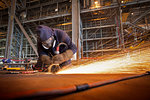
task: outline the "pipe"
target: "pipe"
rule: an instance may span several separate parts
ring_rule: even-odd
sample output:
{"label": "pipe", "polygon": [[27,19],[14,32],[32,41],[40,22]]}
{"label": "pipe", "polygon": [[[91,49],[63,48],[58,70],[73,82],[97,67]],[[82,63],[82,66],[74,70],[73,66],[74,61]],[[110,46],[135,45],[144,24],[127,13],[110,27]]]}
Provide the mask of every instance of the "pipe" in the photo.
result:
{"label": "pipe", "polygon": [[60,53],[59,49],[61,45],[64,45],[68,48],[67,44],[63,42],[61,42],[61,44],[60,42],[56,48],[55,54],[59,54]]}
{"label": "pipe", "polygon": [[[13,59],[10,60],[15,61],[25,61],[25,60]],[[0,57],[0,59],[8,59],[6,58]],[[31,59],[28,59],[28,61],[31,61]]]}
{"label": "pipe", "polygon": [[[111,80],[103,82],[100,81],[92,83],[85,83],[80,85],[76,85],[69,87],[58,88],[52,89],[51,88],[47,89],[32,90],[20,93],[20,95],[24,95],[19,98],[17,99],[26,99],[38,97],[47,96],[52,98],[57,97],[59,96],[68,94],[76,92],[82,91],[93,88],[107,85],[115,83],[126,80],[137,78],[145,76],[150,75],[150,71],[147,71],[146,73],[138,75],[132,76],[127,77],[114,80]],[[14,95],[13,93],[12,95]]]}
{"label": "pipe", "polygon": [[10,71],[6,73],[8,74],[31,74],[39,72],[36,70],[34,71]]}
{"label": "pipe", "polygon": [[0,74],[32,74],[40,72],[36,70],[34,71],[22,71],[20,70],[16,71],[12,70],[14,71],[0,71]]}

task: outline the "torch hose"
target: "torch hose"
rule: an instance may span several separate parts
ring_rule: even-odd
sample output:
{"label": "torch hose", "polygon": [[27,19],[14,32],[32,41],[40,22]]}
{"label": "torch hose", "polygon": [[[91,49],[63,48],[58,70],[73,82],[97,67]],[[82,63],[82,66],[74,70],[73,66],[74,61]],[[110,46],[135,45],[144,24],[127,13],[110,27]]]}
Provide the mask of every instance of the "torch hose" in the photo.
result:
{"label": "torch hose", "polygon": [[92,83],[85,83],[80,85],[76,85],[69,87],[58,88],[52,89],[48,88],[50,89],[43,89],[32,91],[34,90],[24,92],[24,93],[21,94],[25,96],[20,96],[22,97],[18,99],[31,98],[40,97],[44,96],[48,96],[53,98],[59,96],[68,94],[72,93],[86,90],[92,88],[103,86],[115,83],[126,80],[137,78],[142,77],[148,75],[150,75],[150,71],[146,71],[148,72],[138,75],[136,75],[127,77],[114,80],[111,80],[102,82],[100,81]]}

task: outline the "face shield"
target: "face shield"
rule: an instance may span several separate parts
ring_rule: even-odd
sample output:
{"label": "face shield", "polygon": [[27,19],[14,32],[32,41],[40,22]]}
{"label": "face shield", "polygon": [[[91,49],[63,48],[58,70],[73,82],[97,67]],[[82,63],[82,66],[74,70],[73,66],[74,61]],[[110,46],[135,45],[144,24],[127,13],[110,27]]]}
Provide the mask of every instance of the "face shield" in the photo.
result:
{"label": "face shield", "polygon": [[53,46],[54,38],[54,36],[51,37],[47,40],[43,42],[42,41],[42,46],[46,49],[48,49]]}

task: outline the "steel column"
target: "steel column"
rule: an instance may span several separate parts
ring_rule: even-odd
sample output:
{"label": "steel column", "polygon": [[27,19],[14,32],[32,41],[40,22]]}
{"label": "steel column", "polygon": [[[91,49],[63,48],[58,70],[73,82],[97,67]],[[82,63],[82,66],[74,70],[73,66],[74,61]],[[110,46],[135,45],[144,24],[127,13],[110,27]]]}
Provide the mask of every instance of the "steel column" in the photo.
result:
{"label": "steel column", "polygon": [[123,28],[122,15],[122,10],[120,5],[119,9],[120,13],[120,28],[121,32],[120,30],[122,36],[121,37],[122,41],[122,45],[123,49],[125,48],[124,41],[124,35]]}
{"label": "steel column", "polygon": [[121,38],[121,42],[122,44],[121,45],[123,49],[125,48],[124,41],[124,34],[123,29],[122,16],[122,11],[121,4],[120,0],[117,0],[118,4],[119,16],[120,18],[119,22],[120,20],[120,28]]}
{"label": "steel column", "polygon": [[20,39],[21,37],[20,41],[19,54],[19,59],[23,58],[22,57],[22,53],[23,43],[23,34],[21,34],[21,35]]}
{"label": "steel column", "polygon": [[7,33],[8,31],[7,36],[6,45],[5,54],[5,58],[9,58],[11,55],[11,46],[13,34],[14,28],[14,20],[16,5],[16,0],[11,0],[11,11],[10,9],[11,12],[9,14],[8,29]]}
{"label": "steel column", "polygon": [[115,18],[116,26],[116,35],[117,39],[116,44],[117,42],[117,48],[118,48],[121,46],[119,45],[120,41],[120,36],[119,25],[118,16],[116,14]]}
{"label": "steel column", "polygon": [[77,59],[79,59],[80,54],[79,56],[80,52],[79,54],[80,51],[80,6],[79,2],[81,1],[78,0],[72,0],[72,38],[73,44],[74,42],[77,47],[77,52],[75,56],[74,57],[75,61]]}
{"label": "steel column", "polygon": [[[89,47],[88,49],[88,43],[86,39],[86,45],[85,47],[86,49],[84,50],[88,51]],[[88,33],[86,29],[86,38],[87,40],[88,38]],[[88,53],[86,53],[86,57],[88,57]],[[86,26],[87,28],[87,23]]]}

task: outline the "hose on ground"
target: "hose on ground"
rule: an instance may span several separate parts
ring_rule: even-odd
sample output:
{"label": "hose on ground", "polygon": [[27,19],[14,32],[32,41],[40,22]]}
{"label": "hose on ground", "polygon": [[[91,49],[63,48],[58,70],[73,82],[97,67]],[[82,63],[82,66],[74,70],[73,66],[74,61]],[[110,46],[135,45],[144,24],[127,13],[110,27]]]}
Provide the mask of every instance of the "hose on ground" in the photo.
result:
{"label": "hose on ground", "polygon": [[150,75],[150,71],[147,71],[146,73],[138,75],[132,76],[127,77],[114,80],[111,80],[102,82],[100,81],[92,83],[86,83],[79,85],[75,85],[70,87],[66,87],[53,89],[38,90],[34,91],[32,89],[32,93],[31,91],[27,91],[21,94],[25,95],[20,97],[22,98],[18,98],[20,99],[35,98],[39,97],[48,96],[53,98],[54,97],[68,94],[72,93],[86,90],[92,88],[103,86],[115,83],[126,80],[137,78],[142,77],[148,75]]}

